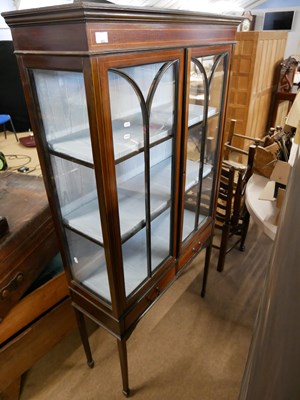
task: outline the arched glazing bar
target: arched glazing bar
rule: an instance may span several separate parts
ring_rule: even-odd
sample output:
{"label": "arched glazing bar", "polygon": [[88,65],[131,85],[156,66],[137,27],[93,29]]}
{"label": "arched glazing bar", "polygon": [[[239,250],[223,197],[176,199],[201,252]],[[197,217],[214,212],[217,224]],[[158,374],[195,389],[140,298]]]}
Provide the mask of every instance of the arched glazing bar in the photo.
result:
{"label": "arched glazing bar", "polygon": [[164,64],[159,70],[153,80],[149,90],[146,102],[149,115],[150,115],[153,99],[158,86],[166,72],[174,65],[178,68],[178,60],[174,60]]}
{"label": "arched glazing bar", "polygon": [[206,73],[205,69],[201,62],[196,58],[192,58],[192,61],[199,70],[203,77],[204,97],[204,103],[203,116],[202,123],[199,130],[199,136],[198,136],[200,152],[200,160],[198,180],[199,184],[197,195],[196,207],[194,229],[196,230],[198,229],[199,221],[200,210],[200,206],[202,187],[203,165],[205,150],[206,137],[207,127],[208,103],[209,95],[209,80]]}

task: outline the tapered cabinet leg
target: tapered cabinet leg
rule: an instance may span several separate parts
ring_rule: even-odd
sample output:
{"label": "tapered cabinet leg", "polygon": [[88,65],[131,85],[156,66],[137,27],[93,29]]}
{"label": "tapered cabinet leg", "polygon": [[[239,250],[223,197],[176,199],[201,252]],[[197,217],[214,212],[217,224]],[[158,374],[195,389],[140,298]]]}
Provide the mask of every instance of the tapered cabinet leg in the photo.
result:
{"label": "tapered cabinet leg", "polygon": [[117,341],[119,354],[120,364],[122,377],[123,389],[123,393],[126,397],[130,397],[130,392],[128,378],[128,369],[127,350],[126,341],[127,340],[123,339]]}
{"label": "tapered cabinet leg", "polygon": [[207,248],[206,247],[205,263],[203,277],[201,295],[201,297],[204,297],[206,292],[206,287],[208,275],[209,269],[210,261],[212,246],[212,240]]}
{"label": "tapered cabinet leg", "polygon": [[75,308],[74,309],[76,318],[82,343],[83,345],[87,360],[87,363],[90,368],[94,368],[94,361],[92,357],[91,351],[89,343],[88,335],[84,318],[84,315],[79,311]]}

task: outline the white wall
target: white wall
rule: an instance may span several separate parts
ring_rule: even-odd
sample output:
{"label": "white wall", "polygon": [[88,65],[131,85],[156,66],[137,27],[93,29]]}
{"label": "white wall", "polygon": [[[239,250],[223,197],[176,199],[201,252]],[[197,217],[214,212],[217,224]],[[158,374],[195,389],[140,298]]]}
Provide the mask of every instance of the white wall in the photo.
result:
{"label": "white wall", "polygon": [[285,53],[285,58],[286,58],[291,55],[297,55],[297,59],[299,59],[300,61],[300,11],[296,11],[295,14],[293,24],[292,31],[288,33],[288,40]]}
{"label": "white wall", "polygon": [[[296,7],[298,8],[294,8],[295,13],[294,18],[292,29],[288,34],[288,38],[284,58],[286,58],[289,56],[296,56],[300,61],[300,7]],[[255,30],[262,30],[264,18],[264,12],[283,11],[290,11],[294,9],[290,7],[291,8],[270,9],[256,10],[258,11],[253,10],[251,14],[256,15],[256,19]]]}
{"label": "white wall", "polygon": [[[0,0],[0,13],[7,11],[12,11],[18,9],[32,8],[48,6],[52,5],[72,3],[74,0]],[[1,15],[0,17],[0,40],[12,40],[12,39],[9,27],[6,25],[5,21]]]}
{"label": "white wall", "polygon": [[15,0],[19,3],[18,9],[23,9],[34,8],[50,6],[58,5],[63,4],[73,3],[73,0]]}
{"label": "white wall", "polygon": [[[6,24],[2,16],[0,16],[0,41],[7,40],[12,40],[12,39],[9,27]],[[11,11],[16,9],[13,0],[1,0],[0,13],[0,14],[5,11]]]}

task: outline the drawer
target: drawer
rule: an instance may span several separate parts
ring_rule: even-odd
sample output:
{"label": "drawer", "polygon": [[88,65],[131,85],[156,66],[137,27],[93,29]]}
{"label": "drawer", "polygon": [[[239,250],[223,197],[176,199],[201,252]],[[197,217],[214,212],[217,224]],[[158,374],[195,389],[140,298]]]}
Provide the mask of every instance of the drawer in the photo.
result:
{"label": "drawer", "polygon": [[12,173],[2,177],[0,181],[0,189],[1,215],[6,217],[9,225],[9,232],[0,239],[0,320],[4,318],[12,307],[16,304],[33,282],[41,273],[48,263],[58,252],[58,247],[53,224],[42,178],[31,176]]}
{"label": "drawer", "polygon": [[178,268],[179,270],[185,266],[188,263],[205,247],[206,247],[212,234],[212,225],[210,222],[203,230],[199,232],[193,240],[187,245],[186,245],[178,259]]}
{"label": "drawer", "polygon": [[132,308],[125,317],[125,330],[130,332],[131,328],[135,325],[136,321],[140,319],[145,312],[149,310],[151,306],[155,303],[167,287],[175,280],[176,276],[176,268],[173,263],[171,267],[166,271],[145,294],[138,303],[134,304]]}
{"label": "drawer", "polygon": [[57,240],[53,229],[52,220],[49,219],[37,229],[34,233],[13,249],[9,257],[0,264],[0,322],[11,309],[13,308],[22,296],[44,269],[52,258],[57,254],[58,250]]}

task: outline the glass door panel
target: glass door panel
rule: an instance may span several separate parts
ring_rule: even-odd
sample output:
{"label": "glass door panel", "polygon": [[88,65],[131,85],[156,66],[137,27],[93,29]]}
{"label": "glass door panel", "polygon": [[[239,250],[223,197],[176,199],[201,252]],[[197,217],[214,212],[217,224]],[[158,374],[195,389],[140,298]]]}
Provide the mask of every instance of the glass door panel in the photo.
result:
{"label": "glass door panel", "polygon": [[[119,209],[119,213],[126,294],[127,296],[139,287],[170,254],[170,232],[172,201],[173,157],[172,152],[175,126],[176,78],[178,61],[173,62],[149,64],[123,68],[111,68],[108,72],[110,104],[111,111]],[[134,145],[126,145],[134,140]],[[120,136],[120,125],[122,132]]]}
{"label": "glass door panel", "polygon": [[187,139],[185,196],[182,241],[186,240],[192,233],[197,231],[201,225],[205,222],[208,215],[211,215],[212,197],[216,163],[215,157],[219,139],[220,123],[220,113],[224,92],[225,64],[224,60],[227,55],[219,55],[194,58],[191,61],[191,65],[190,86],[188,104],[188,141]]}
{"label": "glass door panel", "polygon": [[52,169],[52,176],[60,212],[62,226],[65,236],[66,254],[73,279],[92,290],[95,294],[107,301],[111,301],[106,262],[104,252],[103,239],[99,209],[98,198],[93,161],[83,75],[81,72],[53,71],[36,69],[31,71],[40,113],[46,145]]}

